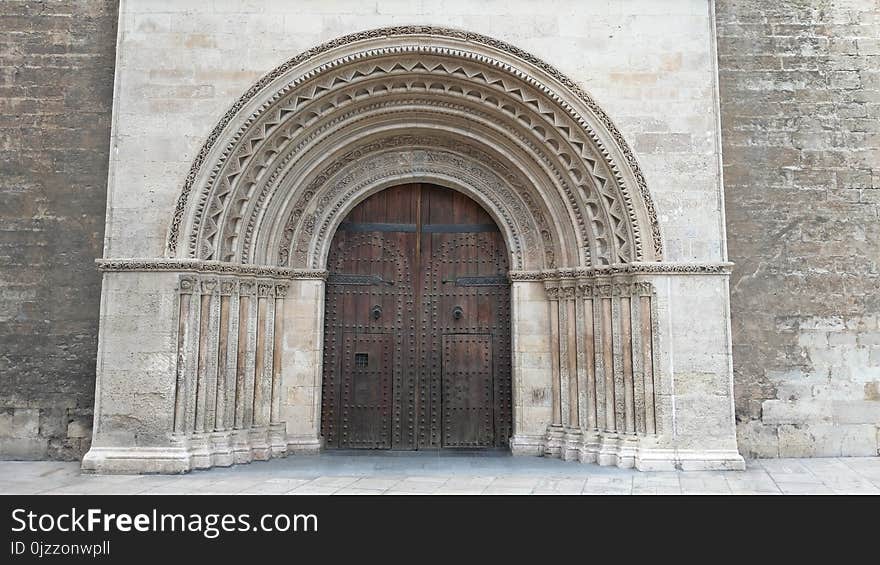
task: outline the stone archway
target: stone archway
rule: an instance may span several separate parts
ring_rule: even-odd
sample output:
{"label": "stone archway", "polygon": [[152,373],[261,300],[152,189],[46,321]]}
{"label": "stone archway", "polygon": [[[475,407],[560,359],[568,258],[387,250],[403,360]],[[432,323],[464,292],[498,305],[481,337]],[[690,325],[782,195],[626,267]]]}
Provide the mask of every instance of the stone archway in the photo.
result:
{"label": "stone archway", "polygon": [[[729,366],[726,300],[701,314],[676,312],[682,300],[709,300],[726,286],[726,264],[664,264],[661,230],[645,178],[632,151],[608,116],[572,81],[546,63],[510,45],[463,31],[416,26],[374,30],[340,38],[286,61],[251,87],[219,122],[196,157],[172,215],[165,258],[152,260],[108,259],[101,264],[106,273],[155,276],[147,284],[157,295],[170,296],[165,344],[175,360],[150,396],[154,416],[138,416],[140,408],[126,401],[104,403],[101,389],[124,393],[132,384],[110,372],[99,376],[94,446],[83,462],[83,469],[180,471],[320,449],[319,408],[325,265],[331,238],[347,212],[372,193],[399,182],[435,182],[464,192],[489,211],[503,232],[510,255],[512,290],[514,409],[513,453],[538,454],[642,468],[742,466],[735,444]],[[676,404],[678,374],[686,376],[689,409]],[[707,348],[686,333],[700,326],[716,338]],[[691,357],[683,374],[671,364],[673,353]]]}

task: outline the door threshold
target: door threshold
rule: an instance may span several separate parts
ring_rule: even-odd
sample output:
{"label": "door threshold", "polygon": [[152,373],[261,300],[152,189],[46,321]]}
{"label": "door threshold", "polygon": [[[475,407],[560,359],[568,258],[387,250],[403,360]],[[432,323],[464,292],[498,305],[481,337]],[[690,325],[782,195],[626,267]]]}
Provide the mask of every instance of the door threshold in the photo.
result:
{"label": "door threshold", "polygon": [[394,457],[500,457],[511,456],[511,451],[506,448],[446,448],[411,450],[377,449],[356,449],[332,448],[323,450],[320,454],[328,456],[371,456]]}

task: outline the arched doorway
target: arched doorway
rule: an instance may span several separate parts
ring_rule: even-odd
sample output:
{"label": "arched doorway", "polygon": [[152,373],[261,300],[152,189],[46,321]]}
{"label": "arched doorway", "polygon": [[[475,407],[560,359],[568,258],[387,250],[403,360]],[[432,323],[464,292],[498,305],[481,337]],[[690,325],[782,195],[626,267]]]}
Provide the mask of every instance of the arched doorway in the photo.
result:
{"label": "arched doorway", "polygon": [[325,304],[321,433],[327,448],[393,449],[474,448],[508,447],[512,426],[512,400],[510,346],[510,293],[508,253],[501,232],[489,214],[464,194],[438,185],[416,183],[390,187],[362,201],[341,223],[330,246]]}
{"label": "arched doorway", "polygon": [[[474,33],[422,26],[404,26],[353,33],[297,55],[270,71],[244,93],[214,127],[186,174],[169,223],[165,255],[146,254],[120,218],[150,213],[151,199],[110,219],[104,274],[93,446],[83,461],[84,470],[103,472],[176,472],[321,450],[325,358],[324,333],[328,292],[336,292],[330,275],[397,276],[389,262],[378,275],[370,270],[332,273],[333,239],[343,221],[364,199],[401,183],[433,182],[467,195],[487,210],[504,236],[510,290],[510,353],[492,349],[491,358],[512,361],[512,452],[647,469],[744,468],[735,441],[727,296],[730,265],[724,261],[720,187],[683,191],[661,182],[665,208],[655,209],[645,173],[615,123],[573,79],[518,47]],[[463,323],[477,306],[462,306],[441,295],[436,311],[423,313],[417,292],[451,289],[470,273],[429,271],[432,261],[404,249],[401,263],[421,281],[388,305],[367,302],[353,325],[371,327],[374,305],[381,321],[392,309],[407,342],[366,343],[337,341],[338,354],[368,373],[375,356],[388,356],[379,367],[413,356],[400,386],[389,386],[370,425],[379,429],[349,441],[379,447],[444,445],[444,419],[425,406],[442,407],[442,377],[430,375],[448,359],[471,358],[459,351],[482,344],[445,329],[439,315],[450,316],[460,305]],[[479,428],[448,433],[460,443],[491,443]],[[369,241],[376,233],[339,231]],[[382,258],[382,236],[369,258]],[[501,446],[505,435],[494,430],[491,442]],[[673,237],[665,247],[661,222]],[[344,298],[336,313],[351,310]],[[140,327],[131,316],[144,316]]]}

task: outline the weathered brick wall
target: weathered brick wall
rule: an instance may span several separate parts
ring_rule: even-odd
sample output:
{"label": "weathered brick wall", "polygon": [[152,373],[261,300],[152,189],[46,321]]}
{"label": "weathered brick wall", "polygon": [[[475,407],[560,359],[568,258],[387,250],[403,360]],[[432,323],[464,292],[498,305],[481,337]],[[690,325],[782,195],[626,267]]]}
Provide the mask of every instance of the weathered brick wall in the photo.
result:
{"label": "weathered brick wall", "polygon": [[100,279],[94,268],[94,258],[101,255],[105,206],[116,33],[116,2],[93,0],[38,1],[1,0],[0,5],[0,458],[77,458],[87,449],[91,434],[100,289]]}
{"label": "weathered brick wall", "polygon": [[880,420],[880,203],[880,0],[718,0],[716,5],[719,54],[729,256],[738,264],[731,282],[735,383],[740,450],[747,456],[877,455]]}

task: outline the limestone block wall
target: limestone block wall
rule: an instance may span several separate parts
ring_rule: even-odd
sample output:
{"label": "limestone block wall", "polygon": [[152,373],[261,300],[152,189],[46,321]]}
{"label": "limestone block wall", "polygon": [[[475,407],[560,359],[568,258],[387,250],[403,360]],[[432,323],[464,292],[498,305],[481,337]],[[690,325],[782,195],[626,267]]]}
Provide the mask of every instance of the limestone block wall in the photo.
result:
{"label": "limestone block wall", "polygon": [[294,453],[298,451],[313,451],[317,446],[316,439],[320,431],[320,418],[319,411],[322,387],[321,378],[321,363],[323,351],[323,329],[324,281],[313,279],[289,280],[290,286],[284,301],[284,322],[287,329],[284,334],[282,354],[287,361],[282,364],[282,389],[281,418],[286,424],[288,450]]}
{"label": "limestone block wall", "polygon": [[514,281],[511,291],[511,302],[516,305],[511,311],[513,316],[511,329],[513,360],[512,368],[514,373],[513,385],[519,389],[514,390],[514,405],[515,430],[525,436],[532,436],[531,442],[522,437],[517,440],[522,444],[531,444],[534,451],[540,450],[541,442],[537,438],[541,437],[553,420],[553,396],[547,389],[546,371],[553,361],[548,338],[550,324],[550,317],[543,281]]}
{"label": "limestone block wall", "polygon": [[95,409],[102,423],[95,428],[96,445],[101,446],[101,440],[148,447],[162,445],[167,442],[168,432],[174,426],[178,332],[177,276],[173,273],[106,273],[103,278],[99,344],[97,356],[98,371],[101,376],[95,391],[96,397]]}
{"label": "limestone block wall", "polygon": [[117,17],[116,2],[109,0],[64,0],[45,2],[10,0],[0,4],[0,458],[31,459],[78,459],[88,449],[91,436],[100,289],[100,277],[92,261],[102,253]]}
{"label": "limestone block wall", "polygon": [[[256,3],[161,0],[142,2],[131,0],[121,2],[116,124],[111,165],[113,209],[108,216],[106,257],[155,257],[164,254],[170,215],[195,154],[223,114],[260,76],[298,53],[345,34],[391,25],[420,24],[453,27],[487,35],[512,44],[548,61],[585,88],[616,122],[638,156],[659,211],[668,261],[722,261],[725,255],[719,184],[718,142],[712,15],[707,0],[677,0],[661,2],[585,2],[566,0],[537,3],[528,0],[473,2],[466,0],[439,2],[269,1]],[[139,206],[142,195],[149,195],[151,207]]]}
{"label": "limestone block wall", "polygon": [[823,0],[799,1],[717,0],[717,17],[724,155],[724,174],[730,259],[736,263],[731,282],[736,411],[740,449],[744,455],[756,457],[876,455],[880,446],[880,151],[880,6],[876,0]]}

